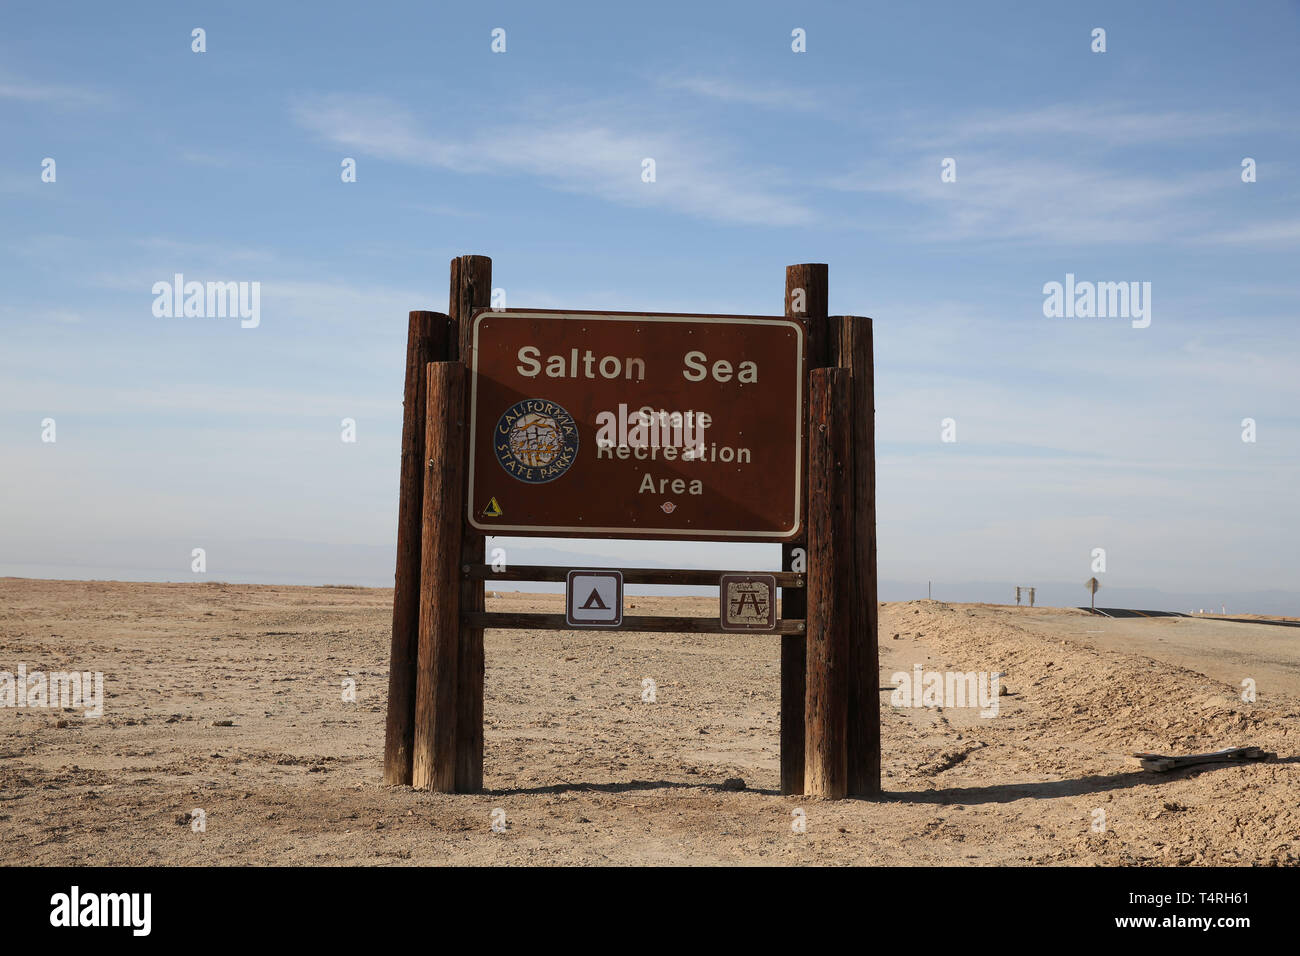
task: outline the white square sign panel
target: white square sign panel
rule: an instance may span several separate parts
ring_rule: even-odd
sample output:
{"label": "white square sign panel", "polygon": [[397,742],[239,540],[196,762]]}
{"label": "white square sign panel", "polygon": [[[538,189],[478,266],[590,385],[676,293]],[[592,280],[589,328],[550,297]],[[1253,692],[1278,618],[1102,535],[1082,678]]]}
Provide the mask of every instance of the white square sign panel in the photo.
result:
{"label": "white square sign panel", "polygon": [[576,627],[613,627],[622,624],[623,608],[623,577],[621,571],[596,571],[570,570],[567,577],[566,620],[569,625]]}

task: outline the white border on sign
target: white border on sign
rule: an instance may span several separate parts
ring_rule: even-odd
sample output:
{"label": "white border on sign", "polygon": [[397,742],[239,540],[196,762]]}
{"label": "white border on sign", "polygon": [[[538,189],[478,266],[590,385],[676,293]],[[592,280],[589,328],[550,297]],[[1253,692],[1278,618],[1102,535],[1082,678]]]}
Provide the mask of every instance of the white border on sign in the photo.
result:
{"label": "white border on sign", "polygon": [[[723,632],[730,633],[752,632],[759,633],[770,633],[776,630],[779,617],[777,613],[777,588],[775,575],[765,573],[757,573],[724,574],[719,577],[720,619],[720,626]],[[769,616],[772,623],[761,626],[749,625],[729,625],[727,621],[727,584],[734,580],[761,581],[769,586]]]}
{"label": "white border on sign", "polygon": [[[717,537],[736,539],[785,540],[798,530],[802,487],[803,441],[802,426],[804,418],[803,368],[805,329],[798,320],[782,318],[761,318],[649,314],[607,314],[538,310],[534,311],[486,310],[478,313],[473,320],[470,414],[470,446],[467,494],[467,517],[472,527],[493,535],[515,531],[543,533],[556,532],[579,535],[610,533],[648,537],[668,536]],[[597,321],[653,322],[790,326],[797,331],[796,376],[796,404],[794,524],[784,531],[751,532],[710,529],[672,529],[631,526],[612,527],[481,524],[476,520],[475,503],[473,499],[477,427],[477,368],[479,327],[482,319],[489,318],[538,318]]]}
{"label": "white border on sign", "polygon": [[[566,579],[565,611],[566,623],[570,626],[576,628],[617,628],[622,626],[624,603],[624,583],[622,571],[605,569],[573,569],[568,571]],[[617,618],[613,621],[577,621],[572,617],[573,583],[575,576],[615,578],[616,583]]]}

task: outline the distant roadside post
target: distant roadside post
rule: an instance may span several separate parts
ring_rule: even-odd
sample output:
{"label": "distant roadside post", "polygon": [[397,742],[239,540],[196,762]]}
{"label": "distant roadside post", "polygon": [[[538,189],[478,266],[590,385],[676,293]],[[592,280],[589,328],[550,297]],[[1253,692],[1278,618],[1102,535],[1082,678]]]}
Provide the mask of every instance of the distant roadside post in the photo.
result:
{"label": "distant roadside post", "polygon": [[1094,576],[1085,583],[1085,587],[1089,590],[1091,597],[1091,602],[1090,609],[1095,612],[1095,593],[1099,590],[1100,584],[1097,578]]}

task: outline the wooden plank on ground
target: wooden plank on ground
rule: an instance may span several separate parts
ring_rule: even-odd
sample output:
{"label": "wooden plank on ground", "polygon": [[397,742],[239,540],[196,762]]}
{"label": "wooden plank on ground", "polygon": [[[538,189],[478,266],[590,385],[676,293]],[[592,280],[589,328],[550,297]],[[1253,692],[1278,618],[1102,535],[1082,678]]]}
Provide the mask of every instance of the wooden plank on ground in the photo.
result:
{"label": "wooden plank on ground", "polygon": [[1177,756],[1141,752],[1133,754],[1132,758],[1141,764],[1143,769],[1158,772],[1164,772],[1189,766],[1213,763],[1236,762],[1268,759],[1274,755],[1262,751],[1260,747],[1251,746],[1247,747],[1229,748],[1209,753]]}

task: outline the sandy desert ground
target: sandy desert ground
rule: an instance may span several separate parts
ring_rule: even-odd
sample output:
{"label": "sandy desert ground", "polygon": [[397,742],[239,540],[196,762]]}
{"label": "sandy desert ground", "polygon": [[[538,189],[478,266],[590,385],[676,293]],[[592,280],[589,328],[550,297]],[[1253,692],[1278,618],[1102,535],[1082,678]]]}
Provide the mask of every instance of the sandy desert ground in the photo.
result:
{"label": "sandy desert ground", "polygon": [[[1076,611],[915,602],[884,605],[881,620],[882,683],[920,663],[926,670],[1001,671],[1008,690],[994,719],[968,709],[882,708],[885,800],[828,802],[778,795],[778,641],[777,637],[500,631],[487,634],[485,793],[433,795],[380,783],[391,591],[374,589],[0,580],[0,670],[91,670],[106,675],[105,714],[97,719],[49,710],[0,709],[0,862],[7,864],[734,864],[1143,865],[1296,864],[1300,857],[1300,633],[1294,629],[1176,618],[1104,621]],[[1254,744],[1278,755],[1270,762],[1156,774],[1133,768],[1123,756],[1137,750],[1189,753]],[[704,598],[628,597],[638,613],[716,613],[716,603]],[[558,596],[508,594],[488,601],[491,609],[561,609]],[[1258,702],[1243,703],[1239,684],[1247,676],[1258,682]],[[658,685],[655,704],[640,699],[646,676]],[[357,702],[342,700],[346,678],[357,681]],[[195,807],[206,811],[205,833],[190,826]],[[505,811],[506,832],[490,829],[497,808]],[[792,830],[797,809],[805,813],[806,833]]]}

